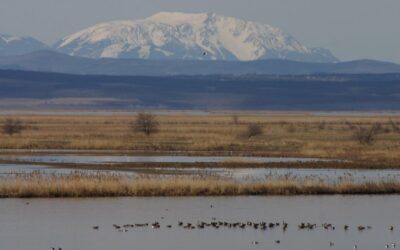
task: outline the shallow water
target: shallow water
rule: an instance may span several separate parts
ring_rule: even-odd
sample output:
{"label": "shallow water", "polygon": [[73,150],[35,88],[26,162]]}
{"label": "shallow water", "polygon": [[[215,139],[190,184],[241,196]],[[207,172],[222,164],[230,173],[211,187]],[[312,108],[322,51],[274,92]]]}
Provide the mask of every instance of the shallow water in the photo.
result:
{"label": "shallow water", "polygon": [[[400,208],[400,196],[321,196],[299,197],[279,197],[183,198],[129,198],[107,199],[8,199],[0,201],[0,248],[10,250],[40,250],[61,247],[65,250],[111,250],[139,249],[144,250],[165,250],[188,249],[192,250],[217,249],[237,250],[250,249],[318,250],[331,249],[352,249],[355,244],[362,250],[370,250],[385,249],[385,244],[400,243],[400,217],[398,212]],[[242,222],[252,221],[281,222],[285,220],[289,225],[287,231],[277,228],[264,231],[251,228],[241,229],[225,228],[185,229],[178,226],[178,221],[191,222],[203,221],[210,222],[214,216],[217,221]],[[118,232],[112,224],[149,223],[159,221],[161,226],[158,230],[150,227],[131,228],[126,232]],[[316,223],[318,227],[313,230],[299,230],[297,226],[302,222]],[[321,223],[332,223],[337,230],[326,230],[321,227]],[[371,226],[371,230],[357,231],[358,225]],[[345,223],[351,227],[347,232],[343,228]],[[391,225],[395,226],[394,232],[388,229]],[[94,230],[92,226],[99,226],[99,230]],[[252,241],[258,241],[259,245],[253,245]],[[330,247],[328,242],[333,242],[334,246]],[[170,223],[173,228],[165,228]],[[276,244],[275,240],[280,240],[281,244]]]}
{"label": "shallow water", "polygon": [[[17,164],[0,164],[0,177],[6,178],[14,176],[17,174],[22,174],[39,173],[45,175],[50,175],[54,174],[59,175],[71,174],[77,171],[77,169],[67,168],[55,168],[50,166],[44,165]],[[108,170],[109,171],[103,170],[82,170],[78,172],[84,172],[89,174],[92,173],[101,173],[118,174],[122,174],[132,176],[136,174],[135,172],[128,172]]]}
{"label": "shallow water", "polygon": [[[277,168],[234,168],[232,169],[224,168],[149,168],[139,168],[135,170],[124,171],[112,170],[79,170],[80,172],[89,173],[103,173],[124,175],[133,177],[144,174],[150,174],[156,176],[161,176],[168,177],[176,175],[187,175],[191,176],[196,175],[206,176],[207,175],[231,178],[240,181],[258,181],[279,179],[296,180],[305,180],[329,182],[336,182],[345,180],[355,182],[378,181],[395,181],[400,179],[400,170],[364,170],[342,169],[299,169]],[[42,165],[16,164],[0,164],[0,177],[6,178],[16,174],[40,173],[45,175],[54,174],[70,174],[76,171],[76,169],[68,168],[55,168],[50,166]]]}
{"label": "shallow water", "polygon": [[49,155],[42,154],[38,155],[1,155],[0,159],[4,160],[29,162],[44,163],[64,163],[87,164],[98,164],[121,163],[208,163],[233,162],[273,163],[286,162],[304,162],[317,161],[321,159],[313,158],[269,157],[234,157],[212,156],[127,156],[129,155],[123,156],[114,155],[110,156],[94,155],[84,155],[62,154],[51,154]]}

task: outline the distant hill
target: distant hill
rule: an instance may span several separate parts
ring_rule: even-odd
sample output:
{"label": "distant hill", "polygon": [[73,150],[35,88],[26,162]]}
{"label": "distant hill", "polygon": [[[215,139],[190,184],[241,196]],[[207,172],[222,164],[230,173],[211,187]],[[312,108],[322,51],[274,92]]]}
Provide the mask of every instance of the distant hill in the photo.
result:
{"label": "distant hill", "polygon": [[0,34],[0,56],[17,55],[19,55],[28,53],[40,50],[43,50],[48,49],[48,46],[41,42],[31,37],[20,37],[3,34]]}
{"label": "distant hill", "polygon": [[60,108],[75,109],[119,109],[128,110],[144,108],[227,110],[227,109],[246,110],[361,110],[400,110],[400,74],[368,75],[345,75],[337,74],[293,76],[263,76],[259,75],[235,76],[115,76],[89,75],[75,75],[7,70],[0,70],[0,109],[8,110],[17,108],[42,109],[56,109]]}
{"label": "distant hill", "polygon": [[330,74],[371,74],[400,73],[400,65],[398,64],[368,60],[364,60],[335,63],[310,63],[275,59],[244,62],[236,61],[209,61],[187,60],[156,60],[134,59],[92,59],[80,57],[75,57],[51,51],[39,51],[18,56],[10,56],[0,57],[0,69],[14,69],[31,71],[52,72],[73,74],[114,75],[144,75],[151,76],[174,75],[213,75],[211,74],[226,75],[261,74],[284,75],[299,75],[325,73]]}

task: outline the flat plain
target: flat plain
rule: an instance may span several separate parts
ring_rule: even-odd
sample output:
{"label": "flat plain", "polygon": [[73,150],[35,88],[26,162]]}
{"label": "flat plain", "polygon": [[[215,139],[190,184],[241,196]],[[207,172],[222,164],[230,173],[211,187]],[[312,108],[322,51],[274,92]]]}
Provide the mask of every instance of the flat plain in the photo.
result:
{"label": "flat plain", "polygon": [[[400,117],[396,116],[326,115],[316,115],[304,113],[257,113],[251,114],[239,113],[235,115],[227,114],[193,115],[155,115],[159,125],[158,132],[149,136],[133,130],[132,125],[135,119],[134,115],[19,115],[11,117],[21,121],[25,127],[22,132],[11,136],[3,133],[0,136],[0,149],[5,150],[95,150],[121,152],[161,153],[191,155],[271,156],[286,157],[308,157],[343,160],[350,160],[354,163],[365,163],[365,167],[375,164],[394,167],[400,158]],[[360,130],[371,130],[374,126],[375,130],[372,140],[365,143],[356,138]],[[258,124],[262,129],[262,133],[254,136],[248,136],[248,124]],[[0,120],[0,125],[2,125],[9,116],[2,116]]]}

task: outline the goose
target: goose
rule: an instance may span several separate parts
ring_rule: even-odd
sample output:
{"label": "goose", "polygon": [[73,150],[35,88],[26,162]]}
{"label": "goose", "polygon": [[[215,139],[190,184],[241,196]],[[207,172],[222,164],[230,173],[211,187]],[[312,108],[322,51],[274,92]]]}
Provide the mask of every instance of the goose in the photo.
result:
{"label": "goose", "polygon": [[288,223],[284,222],[283,223],[283,229],[285,232],[288,226]]}

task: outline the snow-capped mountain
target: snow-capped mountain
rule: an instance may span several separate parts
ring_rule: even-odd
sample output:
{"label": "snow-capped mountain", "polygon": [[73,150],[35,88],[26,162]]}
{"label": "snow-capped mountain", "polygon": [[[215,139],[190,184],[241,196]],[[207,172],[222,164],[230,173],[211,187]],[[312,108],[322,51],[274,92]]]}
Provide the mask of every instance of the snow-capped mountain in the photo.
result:
{"label": "snow-capped mountain", "polygon": [[197,14],[161,12],[145,19],[133,21],[115,21],[99,24],[66,37],[57,43],[55,47],[58,51],[71,55],[95,58],[131,58],[154,59],[178,59],[213,60],[236,60],[247,61],[273,58],[314,62],[333,62],[337,61],[330,51],[322,48],[307,48],[293,37],[277,28],[264,24],[242,20],[230,17],[220,16],[213,13],[203,13]]}
{"label": "snow-capped mountain", "polygon": [[48,46],[41,42],[33,38],[29,37],[19,37],[2,34],[0,34],[0,56],[19,55],[29,53],[34,51],[41,50],[49,49]]}

